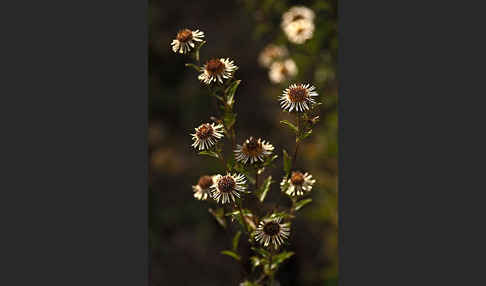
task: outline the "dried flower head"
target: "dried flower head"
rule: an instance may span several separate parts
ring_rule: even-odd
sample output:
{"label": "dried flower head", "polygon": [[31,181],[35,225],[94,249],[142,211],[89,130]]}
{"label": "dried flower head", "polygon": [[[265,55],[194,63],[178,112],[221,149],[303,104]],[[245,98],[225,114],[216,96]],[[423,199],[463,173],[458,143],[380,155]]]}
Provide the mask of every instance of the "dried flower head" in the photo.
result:
{"label": "dried flower head", "polygon": [[222,58],[220,59],[211,59],[204,64],[202,73],[199,75],[198,79],[208,85],[212,82],[219,81],[222,85],[223,79],[227,79],[232,78],[234,72],[239,68],[228,58],[226,59]]}
{"label": "dried flower head", "polygon": [[290,223],[281,223],[282,219],[283,218],[270,216],[269,218],[266,218],[261,221],[260,222],[257,228],[254,232],[255,240],[260,242],[264,246],[266,247],[270,244],[272,244],[276,250],[282,243],[283,245],[284,240],[288,238],[290,233]]}
{"label": "dried flower head", "polygon": [[251,165],[259,160],[259,161],[263,162],[265,157],[272,154],[274,147],[270,144],[260,138],[257,139],[253,137],[248,138],[242,145],[237,145],[237,147],[234,151],[236,160],[245,164],[250,161]]}
{"label": "dried flower head", "polygon": [[288,59],[282,62],[280,61],[273,62],[273,63],[270,68],[269,73],[269,78],[271,82],[276,83],[280,83],[289,79],[296,76],[298,71],[295,63],[292,59]]}
{"label": "dried flower head", "polygon": [[217,141],[224,136],[223,133],[223,124],[205,123],[194,129],[197,131],[193,134],[191,134],[194,141],[192,145],[195,149],[202,150],[206,150],[214,146]]}
{"label": "dried flower head", "polygon": [[259,56],[258,60],[261,66],[266,67],[270,67],[270,66],[275,60],[279,60],[284,58],[288,56],[288,51],[286,47],[282,46],[278,46],[273,44],[268,44],[262,51]]}
{"label": "dried flower head", "polygon": [[172,50],[176,53],[178,53],[185,54],[191,51],[191,49],[195,47],[196,43],[202,42],[204,37],[204,32],[197,30],[191,31],[193,30],[186,29],[182,29],[184,30],[179,31],[175,39],[171,42]]}
{"label": "dried flower head", "polygon": [[206,200],[210,194],[210,188],[213,184],[213,177],[215,176],[211,176],[205,175],[206,176],[201,176],[198,181],[197,185],[193,186],[192,187],[192,188],[194,192],[194,197],[199,200]]}
{"label": "dried flower head", "polygon": [[300,20],[294,21],[287,25],[283,29],[286,35],[290,42],[297,44],[303,44],[307,40],[312,39],[315,28],[314,23],[310,21],[305,19]]}
{"label": "dried flower head", "polygon": [[292,7],[286,12],[282,15],[282,20],[281,27],[284,28],[293,22],[301,20],[306,20],[312,23],[313,22],[315,17],[315,13],[310,9],[304,6],[296,6]]}
{"label": "dried flower head", "polygon": [[314,183],[317,181],[312,179],[312,175],[308,174],[307,172],[303,174],[303,173],[297,171],[292,173],[289,179],[284,177],[281,183],[281,187],[282,191],[291,196],[302,196],[306,192],[310,192]]}
{"label": "dried flower head", "polygon": [[214,182],[211,188],[211,194],[213,199],[218,203],[221,201],[222,204],[228,203],[236,201],[236,198],[240,198],[240,193],[245,191],[246,187],[245,186],[246,181],[245,177],[241,174],[233,174],[227,173],[225,176],[217,175],[213,178]]}
{"label": "dried flower head", "polygon": [[291,84],[288,88],[284,90],[283,95],[279,98],[280,102],[281,108],[291,113],[294,109],[297,112],[303,112],[309,110],[312,105],[316,103],[312,97],[318,96],[317,92],[315,92],[315,87],[308,84]]}

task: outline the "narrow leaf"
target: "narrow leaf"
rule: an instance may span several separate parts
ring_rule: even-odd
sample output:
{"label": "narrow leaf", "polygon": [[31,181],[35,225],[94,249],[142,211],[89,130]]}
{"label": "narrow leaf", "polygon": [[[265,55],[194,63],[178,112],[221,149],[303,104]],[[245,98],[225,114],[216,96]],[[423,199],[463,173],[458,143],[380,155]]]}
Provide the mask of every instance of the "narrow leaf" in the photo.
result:
{"label": "narrow leaf", "polygon": [[259,258],[256,256],[252,256],[251,258],[250,256],[250,261],[252,265],[252,269],[254,269],[260,265],[261,265],[261,261],[260,258]]}
{"label": "narrow leaf", "polygon": [[236,118],[237,114],[236,113],[228,112],[227,112],[224,117],[224,123],[227,130],[230,130],[235,123],[236,122]]}
{"label": "narrow leaf", "polygon": [[270,253],[264,249],[262,248],[256,247],[252,247],[250,248],[264,258],[269,257],[270,255]]}
{"label": "narrow leaf", "polygon": [[224,218],[224,209],[222,208],[220,208],[216,210],[214,210],[210,208],[208,210],[222,227],[225,228],[226,228],[226,221]]}
{"label": "narrow leaf", "polygon": [[236,253],[232,251],[228,250],[223,250],[225,251],[221,251],[221,254],[229,256],[239,261],[241,260],[240,256]]}
{"label": "narrow leaf", "polygon": [[227,104],[231,107],[233,106],[234,102],[234,96],[236,91],[238,87],[241,82],[241,80],[237,80],[232,83],[231,84],[227,89],[226,91],[227,99]]}
{"label": "narrow leaf", "polygon": [[312,134],[312,129],[309,130],[303,134],[301,135],[301,139],[305,139],[306,138],[310,135]]}
{"label": "narrow leaf", "polygon": [[216,152],[212,151],[204,150],[206,151],[202,151],[197,154],[201,155],[205,155],[213,157],[219,159],[219,155]]}
{"label": "narrow leaf", "polygon": [[267,158],[263,165],[263,166],[267,166],[273,163],[273,161],[277,159],[278,157],[278,155],[273,155],[275,156],[269,157]]}
{"label": "narrow leaf", "polygon": [[294,252],[283,252],[273,257],[272,262],[272,269],[277,268],[279,264],[280,264],[294,255]]}
{"label": "narrow leaf", "polygon": [[313,201],[311,200],[313,199],[309,198],[307,199],[301,200],[296,203],[295,206],[295,210],[297,211],[307,204]]}
{"label": "narrow leaf", "polygon": [[292,161],[292,160],[286,150],[284,148],[283,152],[284,162],[284,172],[285,172],[287,176],[290,172]]}
{"label": "narrow leaf", "polygon": [[263,202],[270,188],[270,186],[272,182],[272,176],[268,176],[264,181],[261,187],[260,187],[257,196],[258,194],[258,200],[259,198],[260,202]]}
{"label": "narrow leaf", "polygon": [[200,70],[202,69],[198,66],[194,64],[190,63],[186,63],[185,65],[186,67],[190,67],[194,69],[198,72],[202,71]]}
{"label": "narrow leaf", "polygon": [[298,133],[298,129],[295,125],[290,122],[286,120],[282,120],[281,122],[280,120],[280,123],[285,125],[290,128],[293,132],[297,134]]}
{"label": "narrow leaf", "polygon": [[232,242],[233,251],[237,251],[238,246],[240,237],[241,235],[241,231],[238,231],[235,235]]}

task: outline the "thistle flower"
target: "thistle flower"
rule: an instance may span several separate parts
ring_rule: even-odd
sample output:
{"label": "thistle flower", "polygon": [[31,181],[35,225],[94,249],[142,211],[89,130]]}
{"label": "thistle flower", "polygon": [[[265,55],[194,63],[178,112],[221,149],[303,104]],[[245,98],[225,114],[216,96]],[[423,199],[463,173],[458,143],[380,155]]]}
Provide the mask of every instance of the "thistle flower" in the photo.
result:
{"label": "thistle flower", "polygon": [[204,38],[204,32],[197,30],[193,31],[188,29],[184,29],[180,31],[179,31],[175,39],[171,42],[172,50],[176,53],[178,52],[182,54],[186,54],[191,51],[191,49],[195,47],[196,42],[203,42],[202,38]]}
{"label": "thistle flower", "polygon": [[295,63],[292,59],[288,59],[282,62],[280,61],[273,62],[270,68],[269,73],[269,78],[271,82],[276,83],[280,83],[293,77],[297,75],[297,67]]}
{"label": "thistle flower", "polygon": [[266,247],[271,244],[277,249],[282,243],[283,245],[284,240],[288,238],[290,233],[290,223],[281,223],[282,219],[283,218],[270,216],[269,218],[266,218],[261,221],[260,222],[257,228],[253,233],[256,241],[259,241],[262,245]]}
{"label": "thistle flower", "polygon": [[236,160],[245,164],[250,160],[251,165],[252,164],[258,161],[264,162],[264,157],[270,155],[274,149],[273,145],[261,139],[262,138],[256,139],[251,137],[245,141],[242,145],[237,145],[237,147],[234,151]]}
{"label": "thistle flower", "polygon": [[305,19],[294,21],[290,23],[286,26],[283,29],[289,41],[296,44],[303,44],[307,40],[312,39],[315,28],[314,23]]}
{"label": "thistle flower", "polygon": [[269,44],[264,48],[260,54],[258,59],[259,63],[262,67],[270,67],[273,61],[278,60],[284,58],[288,56],[288,49],[283,46],[278,46],[273,44]]}
{"label": "thistle flower", "polygon": [[312,97],[318,96],[317,92],[315,92],[315,87],[308,84],[291,84],[288,88],[284,90],[283,95],[279,97],[281,108],[291,113],[294,109],[297,112],[304,112],[310,109],[311,105],[316,103]]}
{"label": "thistle flower", "polygon": [[306,192],[310,192],[314,183],[317,181],[312,179],[312,175],[307,173],[304,174],[298,171],[296,172],[292,172],[291,177],[288,179],[284,177],[281,183],[281,190],[290,196],[302,196]]}
{"label": "thistle flower", "polygon": [[213,184],[211,187],[211,195],[214,200],[219,203],[221,201],[222,204],[228,203],[236,201],[236,198],[240,198],[240,193],[245,191],[246,187],[245,186],[246,181],[245,177],[241,174],[232,174],[228,173],[224,176],[220,175],[216,175],[213,179]]}
{"label": "thistle flower", "polygon": [[194,197],[199,200],[206,200],[209,195],[210,197],[210,187],[214,184],[213,180],[214,176],[210,176],[207,175],[200,177],[198,181],[198,185],[192,186],[192,188],[194,192]]}
{"label": "thistle flower", "polygon": [[223,137],[223,125],[219,124],[215,125],[215,123],[205,123],[194,129],[197,131],[193,134],[191,134],[194,142],[191,146],[199,150],[206,150],[215,145],[218,140]]}
{"label": "thistle flower", "polygon": [[222,85],[223,79],[227,79],[232,78],[234,73],[238,68],[233,62],[233,61],[228,58],[226,59],[223,58],[219,59],[212,59],[205,63],[203,67],[203,71],[198,77],[198,79],[208,85],[212,82],[219,81]]}
{"label": "thistle flower", "polygon": [[295,6],[293,7],[292,7],[286,12],[282,15],[282,18],[281,27],[284,28],[293,22],[300,20],[304,20],[308,21],[312,23],[314,19],[315,15],[315,13],[310,9],[304,6]]}

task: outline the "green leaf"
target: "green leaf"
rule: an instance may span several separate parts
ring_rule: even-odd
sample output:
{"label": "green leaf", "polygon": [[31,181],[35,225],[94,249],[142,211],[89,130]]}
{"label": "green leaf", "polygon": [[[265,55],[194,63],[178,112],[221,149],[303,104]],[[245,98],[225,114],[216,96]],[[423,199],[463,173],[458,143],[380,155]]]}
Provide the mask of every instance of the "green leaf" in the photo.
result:
{"label": "green leaf", "polygon": [[264,258],[269,257],[270,255],[270,253],[264,249],[259,247],[252,247],[250,248]]}
{"label": "green leaf", "polygon": [[285,125],[291,129],[294,133],[298,134],[298,129],[295,125],[290,122],[286,120],[282,120],[281,122],[280,120],[280,123]]}
{"label": "green leaf", "polygon": [[221,251],[221,254],[229,256],[239,261],[241,260],[241,257],[236,253],[232,251],[228,250],[223,250],[225,251]]}
{"label": "green leaf", "polygon": [[224,115],[223,121],[227,130],[230,130],[235,123],[236,122],[236,118],[237,114],[236,113],[228,112]]}
{"label": "green leaf", "polygon": [[194,69],[198,72],[199,72],[201,71],[201,67],[198,66],[194,64],[190,63],[186,63],[185,65],[186,67],[190,67]]}
{"label": "green leaf", "polygon": [[233,106],[234,102],[234,96],[236,91],[238,87],[241,82],[241,80],[237,80],[233,82],[232,82],[230,86],[227,88],[226,92],[227,104],[231,107]]}
{"label": "green leaf", "polygon": [[309,130],[303,134],[301,135],[301,139],[305,139],[306,138],[310,135],[311,135],[312,131],[312,129]]}
{"label": "green leaf", "polygon": [[252,270],[253,270],[257,267],[261,265],[262,265],[262,261],[259,257],[255,256],[251,256],[253,257],[250,257],[250,261],[252,265]]}
{"label": "green leaf", "polygon": [[232,242],[233,251],[237,251],[238,246],[240,237],[241,235],[241,231],[238,231],[235,235]]}
{"label": "green leaf", "polygon": [[297,211],[307,204],[313,201],[311,200],[313,199],[309,198],[307,199],[301,200],[296,203],[295,206],[295,210]]}
{"label": "green leaf", "polygon": [[238,285],[241,286],[259,286],[258,284],[250,282],[251,281],[246,281],[242,282]]}
{"label": "green leaf", "polygon": [[273,256],[272,263],[272,267],[270,268],[274,269],[277,268],[279,264],[280,264],[294,255],[294,252],[283,252],[277,255]]}
{"label": "green leaf", "polygon": [[202,151],[197,154],[201,155],[205,155],[213,157],[219,159],[219,155],[216,152],[212,151],[204,150],[206,151]]}
{"label": "green leaf", "polygon": [[287,177],[290,172],[292,161],[292,160],[286,150],[284,148],[283,152],[284,162],[284,171]]}
{"label": "green leaf", "polygon": [[273,161],[277,159],[278,157],[278,155],[275,155],[271,157],[267,157],[266,161],[264,162],[263,166],[267,166],[273,163]]}
{"label": "green leaf", "polygon": [[216,209],[218,210],[214,210],[210,208],[208,210],[222,227],[225,228],[226,228],[226,221],[224,217],[224,209],[222,208]]}
{"label": "green leaf", "polygon": [[259,202],[263,202],[270,188],[270,186],[272,182],[272,176],[270,176],[266,178],[263,183],[260,187],[257,193],[258,199],[261,201]]}
{"label": "green leaf", "polygon": [[290,218],[294,218],[294,216],[288,213],[284,212],[277,212],[275,213],[274,213],[269,217],[274,218],[280,218],[285,219]]}

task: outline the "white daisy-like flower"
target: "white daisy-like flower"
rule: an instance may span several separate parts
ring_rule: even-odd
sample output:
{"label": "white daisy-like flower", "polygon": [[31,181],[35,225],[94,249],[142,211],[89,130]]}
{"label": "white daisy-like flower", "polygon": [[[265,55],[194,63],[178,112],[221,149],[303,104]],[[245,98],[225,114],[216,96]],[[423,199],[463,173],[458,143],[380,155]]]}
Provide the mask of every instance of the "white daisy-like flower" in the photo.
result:
{"label": "white daisy-like flower", "polygon": [[314,23],[310,21],[305,19],[294,21],[290,23],[286,26],[283,29],[289,41],[296,44],[302,44],[306,41],[312,38],[314,33],[315,27]]}
{"label": "white daisy-like flower", "polygon": [[278,60],[284,58],[288,56],[288,51],[286,47],[282,46],[278,46],[273,44],[268,44],[262,51],[259,56],[258,60],[260,65],[267,68],[276,60]]}
{"label": "white daisy-like flower", "polygon": [[315,17],[315,13],[311,9],[304,6],[296,6],[292,7],[286,12],[282,15],[282,20],[281,27],[284,28],[293,22],[300,20],[306,20],[312,22],[313,22]]}
{"label": "white daisy-like flower", "polygon": [[193,194],[196,199],[201,200],[205,200],[211,195],[210,192],[210,188],[213,184],[214,182],[213,180],[214,176],[210,176],[206,175],[199,178],[197,185],[191,187],[193,188],[194,194]]}
{"label": "white daisy-like flower", "polygon": [[259,160],[259,161],[263,162],[265,157],[272,154],[274,148],[272,144],[268,143],[260,138],[256,139],[253,137],[248,138],[242,145],[237,144],[236,150],[234,150],[236,160],[245,164],[250,161],[251,165]]}
{"label": "white daisy-like flower", "polygon": [[198,79],[208,85],[212,82],[219,81],[222,85],[223,79],[227,79],[232,78],[234,73],[238,68],[233,61],[228,58],[224,59],[223,57],[219,59],[212,59],[205,63],[203,67],[203,71],[198,77]]}
{"label": "white daisy-like flower", "polygon": [[313,184],[317,181],[314,179],[312,179],[312,175],[306,172],[304,174],[298,171],[292,172],[291,177],[288,179],[284,177],[281,183],[281,190],[290,196],[301,196],[311,191]]}
{"label": "white daisy-like flower", "polygon": [[318,96],[317,92],[315,92],[315,87],[308,84],[291,84],[288,88],[284,90],[283,94],[279,97],[281,108],[291,113],[294,109],[297,112],[303,112],[309,110],[312,105],[316,103],[315,99],[312,97]]}
{"label": "white daisy-like flower", "polygon": [[246,180],[244,175],[236,173],[234,174],[227,173],[225,176],[220,175],[216,175],[213,179],[213,184],[211,187],[211,195],[214,200],[219,203],[220,202],[223,204],[237,201],[236,198],[240,198],[240,193],[245,191],[246,187],[245,186]]}
{"label": "white daisy-like flower", "polygon": [[288,239],[290,232],[290,223],[281,223],[282,218],[278,217],[273,217],[271,216],[268,218],[261,220],[257,228],[254,232],[255,240],[260,242],[264,246],[266,247],[272,244],[276,250],[283,243],[285,239]]}
{"label": "white daisy-like flower", "polygon": [[179,31],[175,39],[171,42],[172,50],[176,53],[178,53],[185,54],[189,52],[194,48],[196,44],[203,41],[204,36],[204,32],[197,30],[191,31],[193,30],[186,29],[182,29],[184,30]]}
{"label": "white daisy-like flower", "polygon": [[297,67],[295,63],[292,59],[288,59],[282,62],[280,61],[273,62],[270,68],[269,73],[269,78],[271,82],[276,83],[282,83],[282,82],[290,79],[291,78],[296,76],[298,71]]}
{"label": "white daisy-like flower", "polygon": [[194,142],[191,146],[199,150],[206,150],[210,148],[215,145],[215,144],[220,138],[224,137],[223,132],[223,125],[219,124],[215,125],[215,123],[205,123],[194,129],[197,131],[193,134],[191,134]]}

